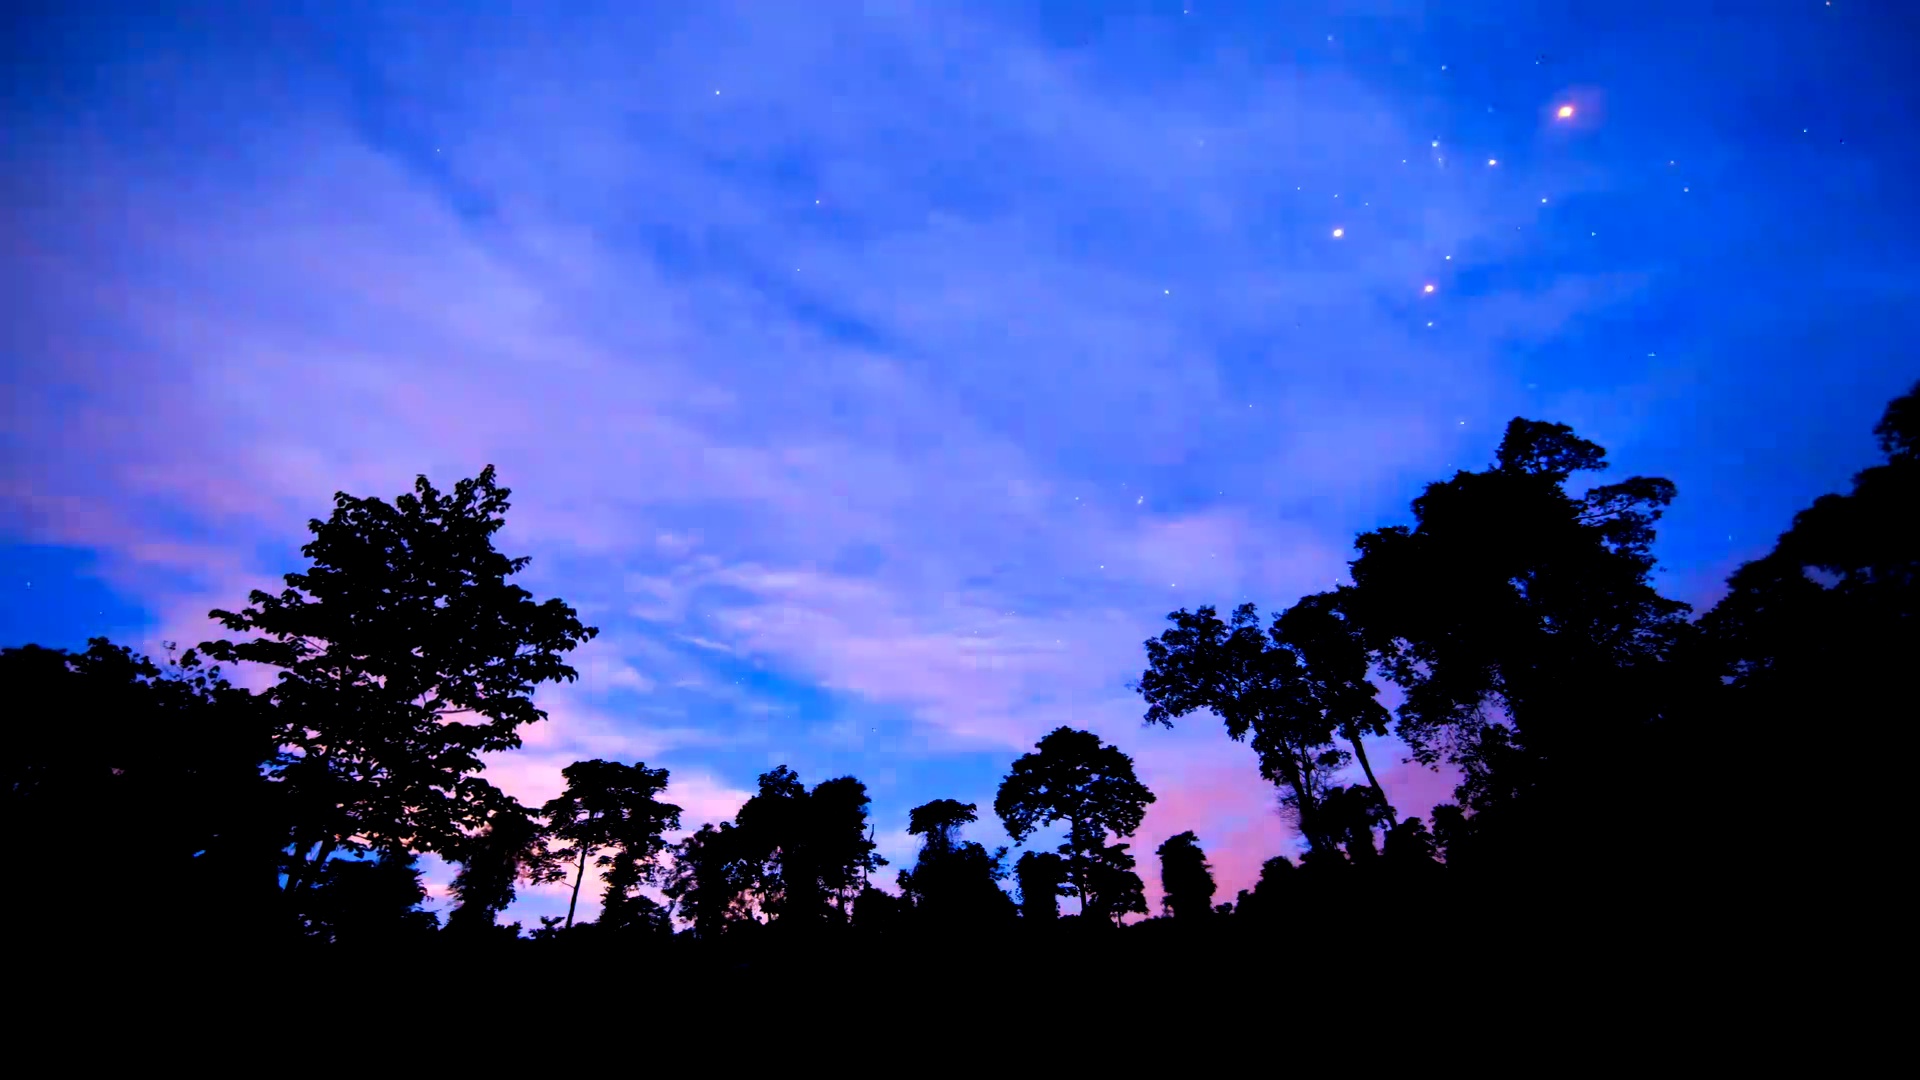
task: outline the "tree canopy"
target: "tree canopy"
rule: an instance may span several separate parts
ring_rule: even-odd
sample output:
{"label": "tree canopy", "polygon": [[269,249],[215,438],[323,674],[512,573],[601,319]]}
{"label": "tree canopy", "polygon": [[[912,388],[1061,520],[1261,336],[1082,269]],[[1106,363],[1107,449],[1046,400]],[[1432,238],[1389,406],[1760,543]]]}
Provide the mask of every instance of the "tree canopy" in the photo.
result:
{"label": "tree canopy", "polygon": [[519,729],[546,716],[532,701],[536,685],[575,678],[563,656],[598,633],[558,598],[540,602],[506,579],[526,568],[529,557],[508,558],[492,546],[510,503],[491,466],[444,495],[423,476],[393,503],[337,493],[331,518],[307,525],[314,538],[301,549],[311,567],[287,575],[280,595],[254,590],[245,609],[210,613],[230,631],[251,637],[207,643],[201,651],[223,662],[251,662],[278,668],[275,684],[264,693],[276,721],[270,770],[297,810],[287,842],[286,888],[295,893],[311,887],[335,851],[377,852],[391,859],[410,851],[456,855],[471,834],[485,829],[508,798],[480,777],[483,754],[520,746]]}
{"label": "tree canopy", "polygon": [[1140,827],[1146,807],[1156,798],[1135,776],[1132,759],[1089,732],[1060,726],[1037,742],[1035,751],[1017,759],[998,790],[994,806],[1010,837],[1019,844],[1040,827],[1062,822],[1068,825],[1066,837],[1057,849],[1067,862],[1067,878],[1086,913],[1101,911],[1116,918],[1129,911],[1144,911],[1144,899],[1138,896],[1138,882],[1124,844],[1107,845],[1106,836],[1130,837]]}

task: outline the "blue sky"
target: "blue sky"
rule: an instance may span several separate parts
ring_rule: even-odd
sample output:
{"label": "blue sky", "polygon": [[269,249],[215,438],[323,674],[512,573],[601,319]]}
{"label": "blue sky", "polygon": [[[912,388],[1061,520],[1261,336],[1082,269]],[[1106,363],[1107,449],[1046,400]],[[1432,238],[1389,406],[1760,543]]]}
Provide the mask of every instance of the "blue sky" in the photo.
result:
{"label": "blue sky", "polygon": [[[1676,4],[1557,5],[1545,21],[1505,4],[1211,4],[1153,4],[243,5],[14,5],[4,37],[4,432],[0,434],[0,639],[74,646],[97,632],[146,646],[215,636],[204,614],[298,566],[304,524],[339,490],[392,497],[424,471],[444,486],[493,462],[517,496],[501,546],[536,557],[525,583],[575,604],[604,635],[578,654],[582,682],[541,697],[554,717],[490,774],[529,800],[551,795],[565,762],[598,755],[668,767],[693,824],[729,815],[762,769],[788,762],[810,782],[849,771],[870,783],[885,853],[907,860],[906,811],[936,796],[987,803],[1010,760],[1054,725],[1086,726],[1124,747],[1160,796],[1135,847],[1197,829],[1229,895],[1293,842],[1248,751],[1205,720],[1147,732],[1127,683],[1170,609],[1253,600],[1271,610],[1342,578],[1355,532],[1403,520],[1422,483],[1486,462],[1511,416],[1564,421],[1610,448],[1616,471],[1670,476],[1681,490],[1658,544],[1668,593],[1705,605],[1731,567],[1764,551],[1796,510],[1873,459],[1872,422],[1916,376],[1915,78],[1902,48],[1920,29],[1888,4],[1759,3],[1736,18]],[[1401,766],[1388,774],[1402,810],[1428,807],[1446,783]],[[564,905],[544,893],[522,903],[525,918]]]}

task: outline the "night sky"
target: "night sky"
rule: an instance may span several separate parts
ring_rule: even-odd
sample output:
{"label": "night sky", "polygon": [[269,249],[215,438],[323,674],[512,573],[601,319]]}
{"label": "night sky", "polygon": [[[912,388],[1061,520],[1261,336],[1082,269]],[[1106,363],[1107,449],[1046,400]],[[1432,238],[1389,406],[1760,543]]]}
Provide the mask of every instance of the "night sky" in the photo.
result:
{"label": "night sky", "polygon": [[[98,633],[148,649],[220,636],[205,614],[304,565],[296,550],[336,490],[393,498],[423,471],[443,488],[493,462],[516,495],[501,549],[535,558],[522,584],[573,603],[603,635],[575,654],[582,681],[540,695],[552,718],[486,774],[528,802],[556,793],[562,764],[595,755],[668,767],[690,825],[731,815],[762,770],[786,762],[809,783],[850,772],[870,784],[883,855],[908,861],[907,810],[937,796],[981,803],[971,839],[1005,842],[987,807],[1009,762],[1055,725],[1086,727],[1123,747],[1158,796],[1134,845],[1157,909],[1155,845],[1196,829],[1228,898],[1294,842],[1248,749],[1203,715],[1151,731],[1128,684],[1173,608],[1254,600],[1269,612],[1343,579],[1355,532],[1404,521],[1423,483],[1486,464],[1512,416],[1565,422],[1610,450],[1616,474],[1666,475],[1680,486],[1657,548],[1665,592],[1705,607],[1735,564],[1765,552],[1796,510],[1874,460],[1873,422],[1918,374],[1920,7],[1896,2],[1560,3],[1540,22],[1512,3],[944,3],[763,3],[251,4],[7,5],[1,125],[0,364],[0,643],[78,647]],[[1382,777],[1402,813],[1425,813],[1450,781],[1401,763]],[[537,892],[510,913],[528,921],[565,903]]]}

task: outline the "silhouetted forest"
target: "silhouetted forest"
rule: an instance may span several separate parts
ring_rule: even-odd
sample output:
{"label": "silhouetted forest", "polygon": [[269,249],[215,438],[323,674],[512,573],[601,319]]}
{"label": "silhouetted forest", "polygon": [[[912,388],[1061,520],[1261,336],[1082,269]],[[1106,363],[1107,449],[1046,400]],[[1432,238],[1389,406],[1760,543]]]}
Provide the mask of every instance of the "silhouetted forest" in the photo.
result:
{"label": "silhouetted forest", "polygon": [[[480,755],[514,749],[543,716],[534,689],[576,677],[566,655],[596,635],[562,599],[538,600],[509,580],[528,563],[493,548],[510,503],[491,467],[442,493],[424,477],[393,502],[338,494],[281,590],[211,614],[231,635],[153,660],[98,638],[81,654],[29,645],[0,652],[6,687],[26,708],[4,729],[9,903],[44,942],[281,957],[414,954],[527,961],[553,980],[731,977],[758,970],[799,972],[789,990],[856,960],[876,987],[932,970],[1032,980],[1033,993],[1113,994],[1097,972],[1173,971],[1213,967],[1309,994],[1330,963],[1376,965],[1393,956],[1519,956],[1573,946],[1721,941],[1766,949],[1784,910],[1894,861],[1868,839],[1898,818],[1878,769],[1841,780],[1832,762],[1911,722],[1920,546],[1920,386],[1890,404],[1876,430],[1884,459],[1798,514],[1769,554],[1734,571],[1724,598],[1703,615],[1657,593],[1651,544],[1675,485],[1645,476],[1598,483],[1605,452],[1564,425],[1513,419],[1490,466],[1429,484],[1406,522],[1357,536],[1350,585],[1296,599],[1268,620],[1253,605],[1176,611],[1146,649],[1137,687],[1148,726],[1218,722],[1253,754],[1306,848],[1297,859],[1275,852],[1253,888],[1222,896],[1196,834],[1137,837],[1151,793],[1127,755],[1088,732],[1059,727],[1010,763],[990,808],[1020,852],[966,839],[983,807],[941,797],[910,811],[918,855],[884,891],[863,782],[771,769],[731,821],[684,821],[665,768],[592,759],[566,767],[562,795],[524,806],[486,780]],[[1459,770],[1455,799],[1423,819],[1393,807],[1362,740],[1393,732],[1421,763]],[[520,888],[550,881],[572,890],[568,915],[532,927],[500,922]],[[417,858],[431,852],[459,868],[445,920],[426,909]],[[272,670],[271,688],[249,693],[222,676],[242,663]],[[1149,910],[1139,859],[1157,859],[1166,897]],[[1367,967],[1382,987],[1355,1015],[1393,1008],[1384,969]],[[576,919],[582,891],[597,882],[597,918]],[[1041,829],[1065,834],[1051,850],[1030,842]],[[1382,682],[1398,689],[1398,709],[1381,704]]]}

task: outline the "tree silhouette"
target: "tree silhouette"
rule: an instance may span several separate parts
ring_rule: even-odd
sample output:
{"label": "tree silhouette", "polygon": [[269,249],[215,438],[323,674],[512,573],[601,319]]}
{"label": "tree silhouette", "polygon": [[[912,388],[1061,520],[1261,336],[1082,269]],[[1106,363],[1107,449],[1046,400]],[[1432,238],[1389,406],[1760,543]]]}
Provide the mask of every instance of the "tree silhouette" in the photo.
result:
{"label": "tree silhouette", "polygon": [[1379,855],[1374,836],[1374,828],[1392,825],[1389,809],[1378,799],[1374,789],[1338,786],[1329,790],[1324,801],[1328,834],[1339,846],[1354,865],[1369,864]]}
{"label": "tree silhouette", "polygon": [[1387,832],[1382,853],[1383,864],[1398,874],[1425,874],[1438,869],[1436,841],[1423,820],[1409,815]]}
{"label": "tree silhouette", "polygon": [[[1904,664],[1920,650],[1920,385],[1891,403],[1876,429],[1884,458],[1799,514],[1769,553],[1735,570],[1726,595],[1696,626],[1650,586],[1652,532],[1673,486],[1646,477],[1579,489],[1574,476],[1605,467],[1604,451],[1563,426],[1515,419],[1488,468],[1427,486],[1410,524],[1360,535],[1351,587],[1302,597],[1262,631],[1254,606],[1173,612],[1139,684],[1151,725],[1205,709],[1253,748],[1307,841],[1298,859],[1272,857],[1234,904],[1212,905],[1217,883],[1192,831],[1158,846],[1165,919],[1111,926],[1148,909],[1129,843],[1153,799],[1126,755],[1089,732],[1059,727],[1011,764],[993,806],[1016,843],[1063,823],[1065,841],[1017,860],[1020,919],[1047,924],[1069,894],[1100,939],[1077,958],[1087,979],[1147,977],[1175,986],[1190,957],[1221,945],[1226,963],[1264,962],[1350,1006],[1380,989],[1329,990],[1317,974],[1356,961],[1366,934],[1324,932],[1382,924],[1453,936],[1475,962],[1520,980],[1522,952],[1578,966],[1549,936],[1668,951],[1725,922],[1728,869],[1779,865],[1775,848],[1822,853],[1836,867],[1777,884],[1835,892],[1835,874],[1894,869],[1867,821],[1893,818],[1899,788],[1882,780],[1800,795],[1781,829],[1707,832],[1753,775],[1803,776],[1825,740],[1904,735]],[[893,896],[865,880],[878,865],[866,786],[847,775],[808,788],[784,765],[765,773],[734,821],[705,825],[667,850],[681,810],[665,801],[667,770],[593,759],[563,769],[564,792],[535,813],[481,779],[482,756],[516,747],[540,683],[573,677],[563,654],[595,634],[558,600],[540,604],[506,580],[526,564],[492,550],[507,502],[490,469],[444,496],[422,479],[392,505],[340,495],[303,550],[312,566],[242,612],[214,612],[243,642],[219,641],[159,663],[97,637],[79,654],[34,646],[0,649],[0,681],[36,709],[0,730],[0,837],[14,845],[5,889],[24,942],[97,946],[116,977],[133,970],[145,944],[174,944],[197,963],[227,947],[310,978],[320,947],[378,956],[423,947],[437,963],[473,949],[504,986],[590,955],[572,969],[629,981],[634,937],[691,930],[644,959],[660,984],[751,995],[891,958],[879,979],[925,1017],[925,988],[992,961],[997,994],[1066,961],[1072,934],[1021,932],[1005,890],[1006,850],[963,839],[977,805],[936,798],[907,815],[921,848]],[[1396,821],[1363,745],[1392,722],[1420,762],[1461,768],[1454,802]],[[570,909],[522,938],[495,920],[525,881],[572,880]],[[426,904],[419,852],[458,864],[445,936]],[[278,682],[260,695],[233,688],[207,660],[275,665]],[[589,862],[603,870],[607,893],[597,922],[573,925]],[[95,860],[102,884],[77,887],[38,852]],[[1368,674],[1378,666],[1405,694],[1396,719],[1382,707]],[[1897,891],[1882,887],[1844,890],[1856,910]],[[851,922],[846,935],[792,935]]]}
{"label": "tree silhouette", "polygon": [[628,919],[640,885],[653,883],[657,858],[666,845],[663,833],[680,829],[681,807],[658,801],[668,784],[668,770],[595,759],[573,763],[561,771],[567,787],[541,809],[557,844],[555,855],[564,859],[570,854],[574,865],[574,880],[565,926],[572,927],[580,891],[589,862],[609,870],[604,906],[614,914],[614,924]]}
{"label": "tree silhouette", "polygon": [[908,834],[925,837],[925,850],[937,854],[944,854],[952,851],[956,845],[959,831],[964,825],[977,820],[977,804],[962,803],[952,799],[938,799],[913,808],[910,812]]}
{"label": "tree silhouette", "polygon": [[1354,759],[1360,764],[1377,801],[1391,815],[1390,804],[1368,760],[1362,740],[1366,735],[1386,736],[1392,715],[1376,700],[1378,691],[1369,677],[1369,654],[1356,624],[1340,610],[1337,594],[1324,592],[1307,596],[1277,617],[1269,632],[1275,646],[1292,651],[1298,660],[1297,670],[1304,706],[1319,713],[1312,728],[1329,725],[1349,742]]}
{"label": "tree silhouette", "polygon": [[[1106,835],[1131,836],[1141,823],[1145,809],[1156,798],[1134,775],[1132,759],[1115,747],[1104,745],[1095,734],[1062,726],[1038,741],[1036,751],[1018,758],[998,789],[994,809],[1017,844],[1024,841],[1036,828],[1064,821],[1068,826],[1067,837],[1057,849],[1067,860],[1067,876],[1086,913],[1102,912],[1116,917],[1135,908],[1132,889],[1139,883],[1124,845],[1107,846]],[[1137,908],[1144,913],[1144,899]]]}
{"label": "tree silhouette", "polygon": [[1300,872],[1286,856],[1276,856],[1264,862],[1253,890],[1240,890],[1234,908],[1235,916],[1251,924],[1278,925],[1287,912],[1297,885],[1294,880]]}
{"label": "tree silhouette", "polygon": [[1604,451],[1561,425],[1516,419],[1508,426],[1492,468],[1431,484],[1412,505],[1417,524],[1379,529],[1357,538],[1352,587],[1339,590],[1338,607],[1351,617],[1389,676],[1406,692],[1396,729],[1422,763],[1448,759],[1463,769],[1462,808],[1485,819],[1474,828],[1484,838],[1506,836],[1505,866],[1535,859],[1545,850],[1578,851],[1539,832],[1582,818],[1590,829],[1605,829],[1606,780],[1622,781],[1621,762],[1655,754],[1653,726],[1670,717],[1680,700],[1668,692],[1673,672],[1665,666],[1687,635],[1686,605],[1660,596],[1650,584],[1652,528],[1675,491],[1668,481],[1638,477],[1571,495],[1565,488],[1572,473],[1605,468]]}
{"label": "tree silhouette", "polygon": [[1014,904],[997,883],[1007,875],[1004,867],[1005,847],[990,851],[978,843],[959,840],[959,829],[978,818],[976,804],[941,798],[911,809],[908,833],[925,838],[915,865],[899,874],[900,891],[918,917],[938,924],[979,926],[1013,917]]}
{"label": "tree silhouette", "polygon": [[1145,643],[1149,666],[1135,687],[1149,705],[1144,722],[1171,728],[1173,719],[1201,709],[1212,712],[1224,721],[1229,735],[1238,742],[1251,736],[1264,778],[1285,788],[1281,805],[1294,813],[1310,845],[1331,843],[1319,821],[1319,802],[1347,755],[1333,747],[1333,736],[1341,721],[1313,697],[1314,683],[1302,669],[1301,656],[1281,641],[1279,629],[1270,637],[1260,632],[1256,607],[1250,603],[1236,607],[1229,623],[1221,620],[1211,605],[1169,614],[1174,628]]}
{"label": "tree silhouette", "polygon": [[846,897],[861,883],[864,873],[884,863],[867,833],[868,798],[863,784],[850,776],[824,781],[809,792],[793,771],[784,765],[760,776],[758,791],[736,813],[740,842],[758,868],[754,886],[761,910],[792,929],[805,925],[821,925],[837,915],[844,917]]}
{"label": "tree silhouette", "polygon": [[[124,892],[138,890],[150,919],[203,918],[196,909],[225,909],[219,927],[249,933],[274,920],[278,845],[285,818],[280,793],[261,777],[261,764],[273,756],[272,719],[246,691],[231,687],[191,651],[163,666],[103,638],[93,638],[83,654],[32,646],[0,650],[0,680],[17,699],[43,709],[0,727],[0,837],[20,852],[57,845],[104,845],[115,890],[80,890],[61,899],[71,916],[101,932],[131,932],[137,923]],[[23,896],[46,889],[39,868],[17,860],[8,865],[8,895]]]}
{"label": "tree silhouette", "polygon": [[301,914],[308,934],[322,941],[357,948],[387,950],[410,939],[417,941],[439,925],[436,915],[419,907],[428,896],[412,854],[397,854],[331,860],[319,869],[324,883],[313,891],[313,903]]}
{"label": "tree silhouette", "polygon": [[1014,867],[1020,893],[1020,909],[1023,920],[1050,921],[1059,918],[1058,898],[1074,894],[1069,884],[1066,860],[1056,853],[1030,850],[1022,853]]}
{"label": "tree silhouette", "polygon": [[1086,854],[1083,865],[1085,870],[1085,897],[1082,914],[1104,922],[1118,922],[1128,914],[1148,914],[1144,885],[1134,868],[1136,864],[1127,843],[1103,844]]}
{"label": "tree silhouette", "polygon": [[1204,917],[1211,914],[1216,885],[1212,871],[1195,833],[1186,831],[1169,838],[1156,850],[1160,859],[1164,912],[1171,917],[1186,919]]}
{"label": "tree silhouette", "polygon": [[868,873],[888,862],[876,852],[869,820],[870,801],[865,785],[854,777],[845,776],[822,781],[809,793],[807,820],[815,870],[820,887],[832,898],[840,922],[847,918],[847,906],[865,884]]}
{"label": "tree silhouette", "polygon": [[202,650],[222,662],[249,661],[281,669],[267,696],[277,720],[274,742],[285,749],[271,768],[297,815],[287,842],[286,889],[296,895],[317,886],[321,870],[336,852],[378,851],[391,862],[410,849],[451,855],[505,803],[503,795],[480,778],[481,754],[516,748],[521,727],[545,717],[531,699],[536,684],[575,678],[562,655],[597,633],[557,598],[540,603],[507,579],[530,561],[496,553],[492,540],[510,503],[491,466],[442,495],[421,475],[413,491],[389,503],[338,493],[330,520],[308,522],[313,538],[301,551],[313,565],[285,577],[287,588],[277,596],[255,590],[246,609],[210,613],[228,629],[253,640],[212,642]]}
{"label": "tree silhouette", "polygon": [[[1823,495],[1798,514],[1767,556],[1741,565],[1728,579],[1726,594],[1701,621],[1715,673],[1727,686],[1713,713],[1741,717],[1742,736],[1710,747],[1735,776],[1791,771],[1781,754],[1817,735],[1822,718],[1843,718],[1862,738],[1903,739],[1900,717],[1913,715],[1912,696],[1900,674],[1920,652],[1920,536],[1912,525],[1920,499],[1920,382],[1905,394],[1890,403],[1874,430],[1885,460],[1855,475],[1849,493]],[[1856,812],[1889,821],[1902,812],[1898,785],[1868,784],[1844,805],[1814,796],[1783,822],[1789,847],[1830,850],[1840,842],[1853,854],[1846,861],[1865,867],[1879,860],[1869,841],[1848,823]],[[1770,857],[1772,838],[1740,847],[1735,864],[1758,865]]]}
{"label": "tree silhouette", "polygon": [[450,887],[459,904],[448,914],[446,930],[463,933],[493,929],[497,915],[514,901],[519,880],[554,881],[562,872],[548,846],[545,827],[515,801],[508,800],[494,809],[485,827],[462,842],[458,850],[460,868]]}
{"label": "tree silhouette", "polygon": [[677,904],[679,914],[690,922],[695,935],[708,941],[719,937],[734,925],[753,919],[752,906],[748,893],[756,881],[758,868],[740,831],[730,821],[716,825],[707,823],[675,845],[671,864],[662,891]]}

